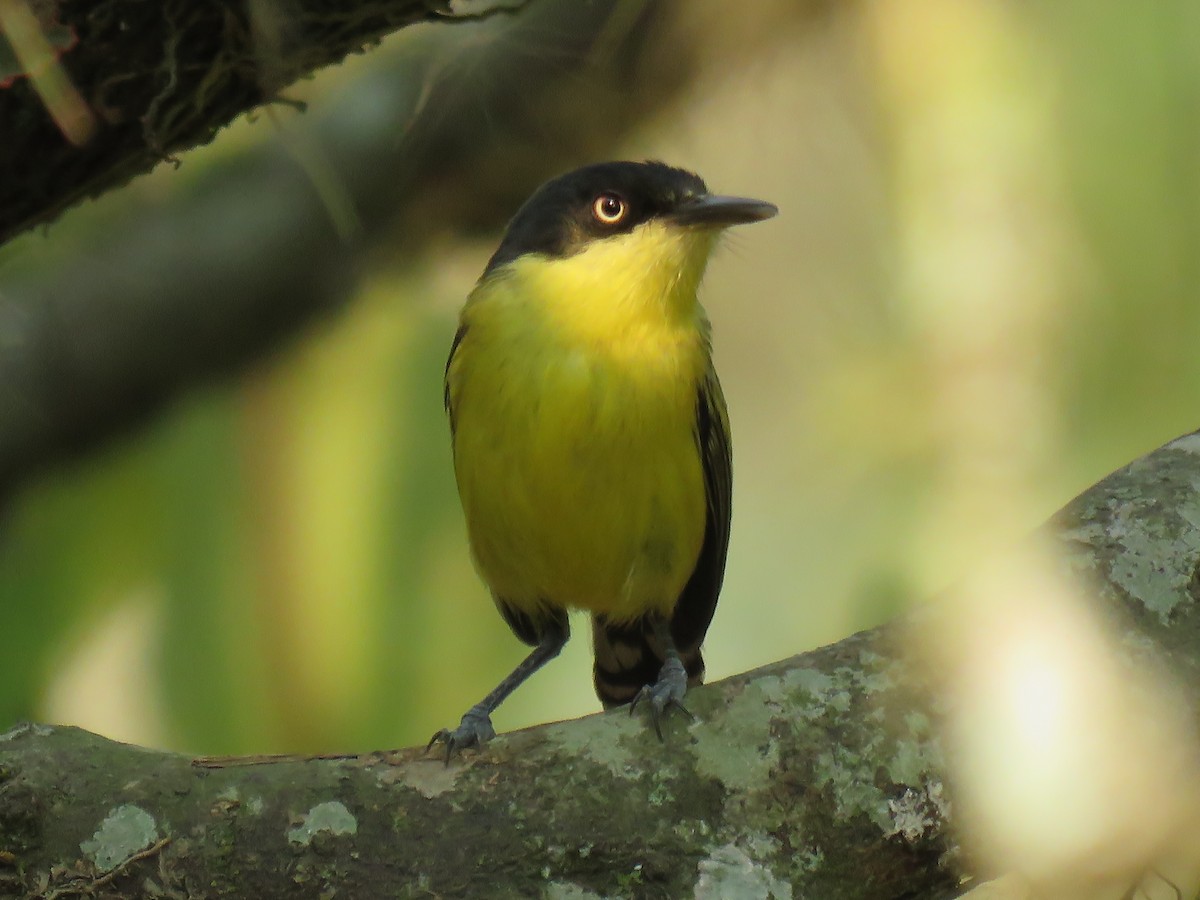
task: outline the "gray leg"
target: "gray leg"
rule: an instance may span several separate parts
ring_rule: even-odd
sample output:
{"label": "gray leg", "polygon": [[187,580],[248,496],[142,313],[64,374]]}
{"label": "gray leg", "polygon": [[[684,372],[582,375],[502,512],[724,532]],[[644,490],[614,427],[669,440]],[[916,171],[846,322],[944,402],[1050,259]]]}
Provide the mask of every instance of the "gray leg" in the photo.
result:
{"label": "gray leg", "polygon": [[654,685],[645,685],[630,704],[630,715],[643,700],[649,701],[652,723],[660,741],[664,740],[661,728],[661,721],[666,711],[672,708],[678,709],[690,718],[694,718],[682,703],[688,684],[688,678],[685,668],[671,636],[668,624],[661,620],[656,620],[653,625],[654,635],[665,651],[665,660]]}
{"label": "gray leg", "polygon": [[569,636],[569,628],[565,615],[561,619],[549,620],[536,646],[523,661],[488,694],[463,715],[458,727],[453,730],[443,729],[434,734],[427,746],[427,751],[439,742],[446,744],[445,761],[447,765],[455,752],[463,748],[482,745],[496,735],[489,715],[518,687],[535,672],[561,652]]}

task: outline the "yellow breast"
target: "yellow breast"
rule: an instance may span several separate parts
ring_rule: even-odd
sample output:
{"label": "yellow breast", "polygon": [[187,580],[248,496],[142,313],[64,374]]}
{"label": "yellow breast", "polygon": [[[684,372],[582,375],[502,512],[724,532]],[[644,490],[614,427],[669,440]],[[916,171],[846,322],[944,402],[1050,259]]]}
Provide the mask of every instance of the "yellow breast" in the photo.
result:
{"label": "yellow breast", "polygon": [[447,373],[455,427],[455,467],[476,566],[494,594],[530,612],[543,605],[581,607],[623,621],[653,610],[669,612],[695,566],[704,534],[706,502],[702,467],[694,436],[697,385],[708,363],[707,326],[694,297],[710,245],[688,246],[687,239],[664,232],[662,239],[682,242],[681,247],[648,246],[644,229],[639,241],[608,240],[565,260],[523,257],[479,285],[462,314],[466,332]]}

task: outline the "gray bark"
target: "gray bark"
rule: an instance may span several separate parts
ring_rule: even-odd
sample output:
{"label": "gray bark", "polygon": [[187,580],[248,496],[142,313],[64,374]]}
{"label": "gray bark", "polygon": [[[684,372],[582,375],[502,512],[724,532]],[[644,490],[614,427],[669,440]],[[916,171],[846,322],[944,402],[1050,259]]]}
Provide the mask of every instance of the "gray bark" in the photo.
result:
{"label": "gray bark", "polygon": [[[760,897],[881,898],[953,896],[977,871],[958,843],[941,733],[947,712],[945,695],[903,645],[909,621],[892,624],[689,693],[694,722],[673,718],[661,745],[642,719],[620,710],[506,735],[446,766],[417,749],[336,759],[285,759],[249,765],[199,766],[187,757],[122,745],[73,728],[25,726],[0,737],[0,888],[15,896],[51,897],[73,892],[105,897]],[[1200,526],[1200,437],[1188,435],[1110,475],[1064,508],[1046,527],[1066,569],[1086,579],[1096,610],[1122,630],[1126,650],[1173,672],[1193,708],[1200,699]]]}

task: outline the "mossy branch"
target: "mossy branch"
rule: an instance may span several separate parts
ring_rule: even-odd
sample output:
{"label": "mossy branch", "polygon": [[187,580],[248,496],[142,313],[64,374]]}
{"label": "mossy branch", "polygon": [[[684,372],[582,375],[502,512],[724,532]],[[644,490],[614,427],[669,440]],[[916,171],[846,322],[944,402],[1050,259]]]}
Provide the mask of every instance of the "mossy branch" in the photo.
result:
{"label": "mossy branch", "polygon": [[[467,897],[779,897],[866,898],[951,896],[977,872],[957,843],[942,744],[946,697],[906,650],[903,621],[689,693],[695,722],[675,718],[662,745],[643,721],[620,710],[506,735],[446,766],[418,749],[335,759],[286,759],[249,765],[198,765],[187,757],[114,743],[74,728],[25,726],[0,737],[0,893],[48,898],[73,892],[105,897],[321,897],[330,896]],[[1200,698],[1200,613],[1193,590],[1200,577],[1200,437],[1188,435],[1111,475],[1067,506],[1047,528],[1069,570],[1089,573],[1089,595],[1106,620],[1121,623],[1126,643],[1173,672],[1193,706]]]}
{"label": "mossy branch", "polygon": [[[47,221],[75,202],[117,186],[182,151],[205,143],[239,114],[276,98],[278,91],[302,76],[373,44],[392,31],[429,19],[451,20],[449,6],[428,0],[205,0],[163,0],[149,3],[138,0],[49,1],[30,5],[37,16],[32,38],[10,25],[8,35],[13,53],[7,86],[0,90],[0,170],[7,174],[0,184],[0,244],[35,223]],[[57,66],[64,77],[46,85],[47,70]],[[35,52],[42,39],[50,46],[49,60]],[[69,107],[74,125],[58,113],[58,106]],[[19,75],[27,67],[32,77]]]}

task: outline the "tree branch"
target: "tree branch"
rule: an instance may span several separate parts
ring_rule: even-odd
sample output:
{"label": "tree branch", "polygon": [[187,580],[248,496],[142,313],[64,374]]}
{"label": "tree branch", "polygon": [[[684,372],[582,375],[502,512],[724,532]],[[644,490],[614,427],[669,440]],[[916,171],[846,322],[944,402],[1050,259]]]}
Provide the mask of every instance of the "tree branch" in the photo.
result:
{"label": "tree branch", "polygon": [[81,103],[79,114],[86,120],[72,142],[63,132],[72,128],[54,117],[55,104],[34,78],[13,78],[0,93],[0,123],[5,123],[0,152],[0,243],[36,223],[47,221],[75,202],[117,186],[179,152],[206,143],[237,115],[274,98],[280,89],[313,70],[338,61],[404,26],[435,18],[441,4],[427,0],[257,0],[165,0],[149,3],[138,0],[48,0],[34,4],[43,31],[57,37],[54,43],[68,86]]}
{"label": "tree branch", "polygon": [[[254,765],[197,766],[187,757],[118,744],[73,728],[25,726],[0,737],[0,887],[48,898],[68,892],[127,897],[184,897],[199,886],[206,897],[431,896],[447,897],[616,896],[663,897],[785,896],[844,897],[949,896],[973,868],[955,839],[939,733],[947,715],[945,696],[905,648],[903,621],[689,693],[695,722],[673,719],[663,746],[643,721],[620,710],[507,735],[446,767],[417,749],[337,759],[291,759]],[[1047,527],[1067,569],[1091,573],[1090,593],[1105,619],[1122,623],[1123,651],[1172,670],[1193,705],[1200,699],[1200,614],[1195,597],[1200,559],[1200,438],[1188,435],[1111,475],[1068,505]]]}

